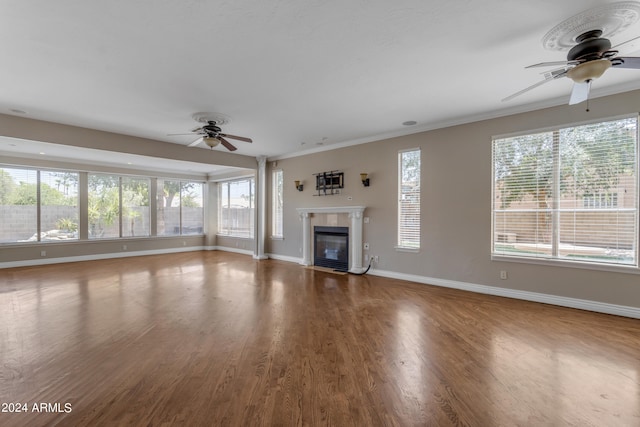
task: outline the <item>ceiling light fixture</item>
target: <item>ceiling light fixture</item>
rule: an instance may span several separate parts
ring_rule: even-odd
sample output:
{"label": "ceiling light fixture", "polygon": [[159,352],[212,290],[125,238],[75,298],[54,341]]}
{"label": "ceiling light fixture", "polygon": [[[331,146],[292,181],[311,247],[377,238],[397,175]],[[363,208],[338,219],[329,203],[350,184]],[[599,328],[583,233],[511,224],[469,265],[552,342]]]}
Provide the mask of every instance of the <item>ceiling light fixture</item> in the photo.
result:
{"label": "ceiling light fixture", "polygon": [[597,60],[593,60],[582,63],[572,68],[567,72],[567,76],[572,79],[576,83],[581,83],[595,79],[600,77],[606,70],[610,68],[612,64],[610,60],[606,59],[601,59]]}
{"label": "ceiling light fixture", "polygon": [[217,138],[213,136],[204,136],[203,139],[206,145],[213,149],[215,147],[220,144],[220,140]]}

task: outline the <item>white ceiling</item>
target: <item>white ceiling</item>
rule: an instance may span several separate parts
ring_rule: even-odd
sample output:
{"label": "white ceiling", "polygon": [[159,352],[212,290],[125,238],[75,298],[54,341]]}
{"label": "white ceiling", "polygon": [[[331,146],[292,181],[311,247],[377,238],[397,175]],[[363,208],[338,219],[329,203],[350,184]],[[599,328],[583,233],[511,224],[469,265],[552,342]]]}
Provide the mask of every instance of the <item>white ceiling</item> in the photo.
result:
{"label": "white ceiling", "polygon": [[[188,145],[195,137],[166,135],[188,131],[200,125],[190,116],[203,111],[222,113],[231,119],[222,131],[253,138],[253,144],[233,141],[241,155],[278,157],[403,134],[569,102],[571,80],[563,77],[505,103],[501,99],[542,79],[542,69],[524,69],[528,65],[543,61],[564,61],[566,53],[544,49],[540,39],[562,21],[591,8],[615,2],[596,0],[479,1],[371,0],[283,0],[261,1],[148,0],[95,2],[83,0],[40,1],[6,0],[0,6],[0,49],[2,53],[0,113],[4,113]],[[640,70],[612,69],[592,85],[592,97],[640,88]],[[640,35],[640,24],[636,23],[610,39],[614,45]],[[640,42],[626,43],[620,54],[638,53]],[[410,127],[401,124],[411,120],[418,123]]]}

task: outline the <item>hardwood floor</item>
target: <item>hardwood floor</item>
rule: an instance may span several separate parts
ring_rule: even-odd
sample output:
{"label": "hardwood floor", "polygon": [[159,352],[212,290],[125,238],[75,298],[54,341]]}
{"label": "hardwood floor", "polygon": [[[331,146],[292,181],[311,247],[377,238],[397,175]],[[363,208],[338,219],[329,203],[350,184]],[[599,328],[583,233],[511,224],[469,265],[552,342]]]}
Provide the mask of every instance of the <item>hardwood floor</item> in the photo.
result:
{"label": "hardwood floor", "polygon": [[[511,426],[515,425],[640,426],[640,321],[631,319],[428,286],[372,276],[336,275],[274,260],[258,261],[243,255],[219,252],[188,253],[0,270],[0,424],[4,426],[199,425],[258,426],[334,425],[339,426],[409,426],[426,425]],[[27,412],[7,413],[19,406]]]}

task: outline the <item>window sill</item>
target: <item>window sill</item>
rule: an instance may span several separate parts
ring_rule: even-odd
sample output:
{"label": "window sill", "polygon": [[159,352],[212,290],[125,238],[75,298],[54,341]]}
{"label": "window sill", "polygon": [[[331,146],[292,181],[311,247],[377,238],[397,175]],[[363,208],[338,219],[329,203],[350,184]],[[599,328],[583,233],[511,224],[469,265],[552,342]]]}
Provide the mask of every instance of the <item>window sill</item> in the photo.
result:
{"label": "window sill", "polygon": [[230,238],[248,240],[252,240],[255,238],[252,236],[245,236],[226,234],[216,233],[216,236],[219,237]]}
{"label": "window sill", "polygon": [[403,247],[399,246],[396,246],[394,247],[397,252],[415,253],[419,253],[420,252],[420,248]]}
{"label": "window sill", "polygon": [[532,258],[507,256],[492,254],[491,261],[510,262],[528,264],[549,266],[569,268],[583,269],[600,271],[624,273],[629,274],[640,274],[640,268],[634,265],[614,264],[606,264],[564,260],[565,259],[552,259]]}

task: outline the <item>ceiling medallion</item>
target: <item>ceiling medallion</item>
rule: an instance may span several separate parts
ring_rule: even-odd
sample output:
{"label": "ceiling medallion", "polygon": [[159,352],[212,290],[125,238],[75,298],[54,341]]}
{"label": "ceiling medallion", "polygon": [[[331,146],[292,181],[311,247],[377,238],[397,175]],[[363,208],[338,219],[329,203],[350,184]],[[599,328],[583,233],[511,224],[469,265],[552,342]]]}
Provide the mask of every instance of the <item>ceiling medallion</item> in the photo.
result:
{"label": "ceiling medallion", "polygon": [[543,37],[542,42],[544,48],[551,50],[568,50],[575,46],[577,37],[586,32],[593,30],[602,30],[601,37],[608,38],[624,30],[631,25],[637,22],[640,17],[640,3],[632,1],[625,1],[599,6],[588,10],[565,20],[553,28]]}
{"label": "ceiling medallion", "polygon": [[220,113],[210,112],[198,112],[193,114],[192,113],[192,117],[195,121],[206,124],[210,121],[214,121],[218,126],[226,124],[230,121],[229,117]]}

